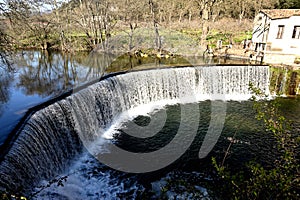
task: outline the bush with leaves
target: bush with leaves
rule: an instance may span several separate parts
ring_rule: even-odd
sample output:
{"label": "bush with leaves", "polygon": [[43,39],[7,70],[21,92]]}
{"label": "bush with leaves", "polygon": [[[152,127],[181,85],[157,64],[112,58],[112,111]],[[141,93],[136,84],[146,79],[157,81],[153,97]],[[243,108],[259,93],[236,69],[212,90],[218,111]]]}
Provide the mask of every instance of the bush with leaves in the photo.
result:
{"label": "bush with leaves", "polygon": [[[276,159],[273,165],[267,167],[254,161],[250,162],[246,165],[246,171],[241,171],[237,173],[231,173],[224,163],[226,159],[227,154],[226,152],[223,161],[219,164],[215,158],[212,159],[220,181],[224,187],[222,190],[220,195],[233,199],[300,199],[300,175],[299,154],[300,132],[294,131],[292,122],[285,118],[280,112],[280,105],[277,98],[273,100],[267,100],[268,97],[259,90],[250,84],[250,88],[253,92],[253,107],[257,113],[256,116],[257,120],[263,121],[267,134],[271,134],[272,138],[276,141],[277,149],[280,155]],[[232,142],[227,150],[227,153],[232,144]]]}

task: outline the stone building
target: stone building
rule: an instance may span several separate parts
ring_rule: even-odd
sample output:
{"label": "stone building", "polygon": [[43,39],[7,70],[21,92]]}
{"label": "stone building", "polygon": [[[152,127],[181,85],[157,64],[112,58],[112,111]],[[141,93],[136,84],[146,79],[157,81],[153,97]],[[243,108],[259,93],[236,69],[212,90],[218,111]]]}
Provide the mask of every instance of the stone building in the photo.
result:
{"label": "stone building", "polygon": [[269,63],[276,63],[293,64],[298,57],[300,57],[300,9],[272,9],[270,10],[261,10],[257,16],[255,17],[254,24],[252,41],[255,52],[264,56],[264,62]]}

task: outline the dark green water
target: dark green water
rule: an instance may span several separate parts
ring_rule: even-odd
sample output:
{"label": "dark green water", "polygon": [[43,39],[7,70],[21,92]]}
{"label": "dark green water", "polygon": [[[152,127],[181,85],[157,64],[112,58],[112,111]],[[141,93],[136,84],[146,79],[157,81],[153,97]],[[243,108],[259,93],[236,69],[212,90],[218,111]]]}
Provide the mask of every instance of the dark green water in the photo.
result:
{"label": "dark green water", "polygon": [[[234,144],[231,149],[232,153],[229,157],[228,161],[237,166],[245,163],[251,160],[256,160],[265,164],[271,165],[275,158],[274,153],[276,153],[276,147],[269,133],[266,132],[262,122],[257,120],[255,111],[253,109],[253,102],[249,101],[235,102],[237,101],[227,102],[226,118],[222,134],[210,155],[210,156],[214,155],[221,158],[232,139],[235,140]],[[161,148],[170,142],[177,133],[181,120],[180,105],[172,105],[165,108],[166,109],[168,118],[164,127],[158,134],[152,137],[144,139],[133,137],[127,134],[126,133],[126,123],[123,125],[124,129],[117,133],[114,140],[116,144],[122,148],[132,152],[150,152]],[[190,167],[194,165],[189,165],[186,163],[195,161],[200,162],[196,165],[201,168],[201,160],[199,161],[198,155],[199,150],[202,143],[207,132],[211,118],[211,101],[205,101],[198,104],[200,111],[200,119],[188,119],[191,120],[199,121],[199,126],[196,138],[189,150],[182,158],[181,165]],[[300,98],[283,98],[279,100],[281,106],[280,108],[282,115],[293,121],[295,131],[299,131],[300,123]],[[156,118],[155,113],[149,116],[140,116],[134,119],[135,123],[141,126],[146,126],[152,118]]]}
{"label": "dark green water", "polygon": [[[218,190],[214,180],[215,176],[211,158],[214,157],[221,162],[230,143],[234,140],[225,163],[231,171],[241,171],[249,161],[255,161],[267,167],[272,166],[278,154],[275,142],[270,134],[266,132],[262,123],[255,118],[255,113],[253,109],[253,102],[249,101],[241,101],[243,102],[231,101],[227,102],[226,120],[221,135],[213,149],[205,158],[199,160],[198,153],[208,129],[211,118],[211,100],[192,104],[199,107],[200,115],[199,119],[192,118],[188,119],[200,122],[199,123],[197,134],[192,144],[186,152],[177,160],[167,167],[154,172],[139,174],[134,174],[121,172],[111,169],[100,163],[92,156],[88,153],[80,158],[75,163],[69,170],[70,175],[64,187],[52,186],[39,194],[38,198],[43,197],[47,198],[52,197],[62,199],[76,192],[76,188],[84,188],[78,196],[83,199],[87,198],[94,199],[100,198],[109,199],[120,199],[124,198],[135,199],[155,199],[165,196],[166,198],[193,199],[209,198],[213,200],[215,192]],[[181,120],[181,105],[169,105],[163,108],[167,114],[167,119],[163,128],[155,136],[143,139],[134,137],[127,134],[127,128],[131,122],[126,120],[119,129],[115,131],[112,142],[123,149],[132,152],[142,153],[154,151],[163,147],[171,141],[177,133]],[[281,98],[277,100],[281,103],[280,110],[283,115],[294,122],[293,130],[299,132],[300,128],[300,116],[299,112],[300,106],[300,98]],[[145,116],[141,115],[131,120],[140,126],[147,126],[150,122],[152,118],[157,118],[160,110],[155,110]],[[105,150],[105,142],[103,146]]]}

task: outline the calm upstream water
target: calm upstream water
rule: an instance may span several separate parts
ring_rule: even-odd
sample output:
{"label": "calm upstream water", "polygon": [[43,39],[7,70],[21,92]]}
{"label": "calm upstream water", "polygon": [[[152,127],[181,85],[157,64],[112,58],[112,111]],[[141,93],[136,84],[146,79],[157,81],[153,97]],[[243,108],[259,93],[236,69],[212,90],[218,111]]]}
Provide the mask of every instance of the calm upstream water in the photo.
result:
{"label": "calm upstream water", "polygon": [[111,55],[103,55],[99,54],[95,55],[84,53],[79,53],[75,55],[65,54],[54,52],[25,51],[16,54],[13,61],[14,63],[14,69],[11,73],[6,70],[4,64],[0,68],[0,146],[1,146],[9,134],[26,112],[30,108],[43,102],[49,99],[59,95],[75,87],[98,78],[102,75],[109,66],[111,66],[110,72],[129,69],[128,63],[120,63],[119,67],[111,65],[115,57]]}
{"label": "calm upstream water", "polygon": [[[267,66],[227,65],[206,65],[223,62],[196,58],[174,58],[166,60],[159,60],[151,58],[142,59],[126,56],[117,57],[110,55],[89,55],[85,54],[73,56],[56,53],[25,52],[18,54],[15,64],[15,73],[1,73],[1,128],[3,141],[29,108],[93,80],[98,80],[104,74],[135,69],[139,70],[110,76],[38,111],[27,120],[18,136],[0,164],[0,188],[6,188],[12,191],[20,191],[30,197],[48,199],[155,199],[160,197],[186,199],[209,198],[216,189],[212,175],[211,156],[221,159],[230,142],[233,141],[232,151],[227,161],[234,170],[239,170],[246,161],[255,160],[265,165],[273,165],[276,153],[273,141],[266,133],[261,123],[256,120],[252,102],[248,100],[251,96],[248,85],[249,81],[269,95],[280,94],[286,97],[277,97],[282,105],[280,109],[287,118],[294,121],[294,131],[300,131],[300,98],[294,95],[299,92],[299,71],[286,68],[271,68]],[[50,180],[61,178],[61,185],[54,184],[47,186]],[[164,68],[168,66],[189,65],[193,63],[193,67]],[[123,157],[123,152],[130,152]]]}
{"label": "calm upstream water", "polygon": [[[178,58],[164,59],[144,58],[144,59],[126,56],[119,56],[103,54],[98,54],[78,53],[75,55],[54,52],[24,51],[15,54],[13,62],[14,64],[14,71],[8,72],[3,64],[0,68],[0,146],[2,145],[9,134],[28,110],[30,108],[59,95],[73,88],[93,80],[100,78],[103,74],[108,73],[134,69],[151,68],[166,66],[200,64],[226,63],[226,60],[214,60],[210,58],[206,59],[200,58]],[[227,63],[245,63],[245,61],[233,61],[227,60]]]}

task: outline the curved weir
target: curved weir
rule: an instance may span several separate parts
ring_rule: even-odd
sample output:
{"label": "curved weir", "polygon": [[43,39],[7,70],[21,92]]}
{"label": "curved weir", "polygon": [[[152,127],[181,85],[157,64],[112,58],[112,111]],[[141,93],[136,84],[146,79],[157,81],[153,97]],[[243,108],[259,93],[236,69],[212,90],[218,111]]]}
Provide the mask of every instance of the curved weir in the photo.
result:
{"label": "curved weir", "polygon": [[105,79],[48,106],[36,112],[24,125],[19,135],[10,148],[0,165],[0,188],[4,188],[10,191],[28,191],[41,180],[50,178],[63,171],[69,166],[72,159],[81,153],[85,145],[91,145],[98,138],[126,111],[142,105],[163,101],[164,104],[192,102],[206,100],[247,100],[252,96],[248,88],[250,82],[264,92],[269,94],[269,66],[215,66],[201,67],[191,67],[173,68],[139,71],[112,76]]}

